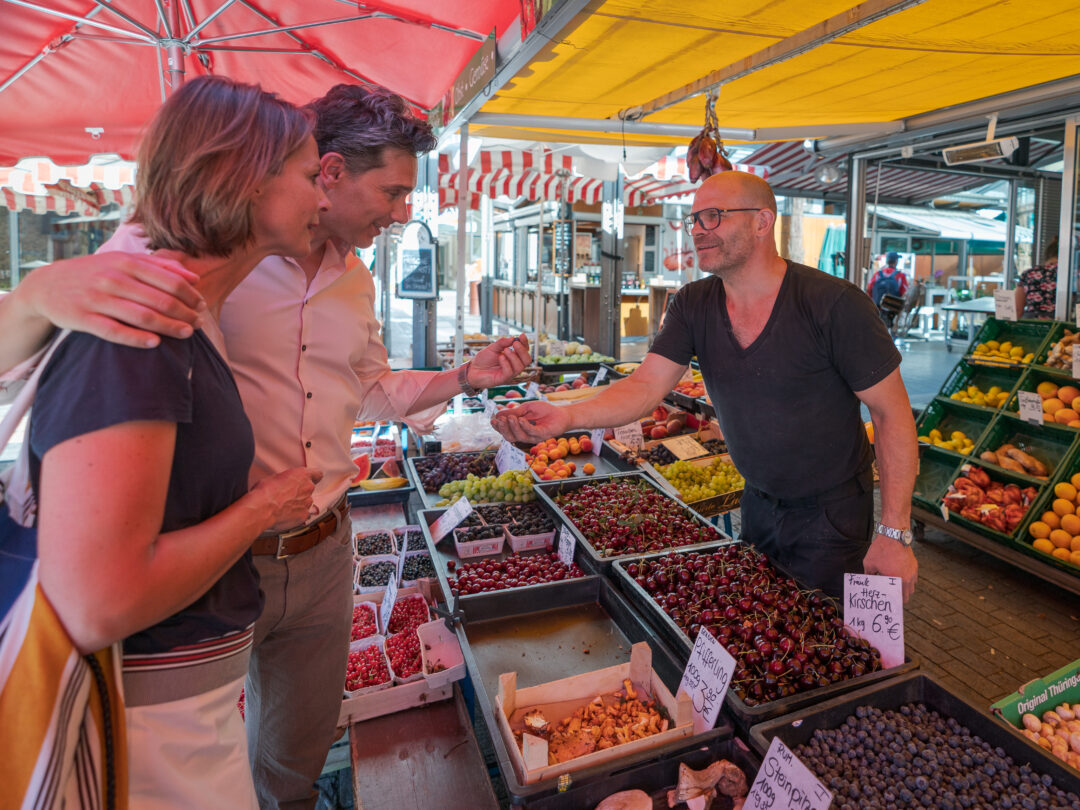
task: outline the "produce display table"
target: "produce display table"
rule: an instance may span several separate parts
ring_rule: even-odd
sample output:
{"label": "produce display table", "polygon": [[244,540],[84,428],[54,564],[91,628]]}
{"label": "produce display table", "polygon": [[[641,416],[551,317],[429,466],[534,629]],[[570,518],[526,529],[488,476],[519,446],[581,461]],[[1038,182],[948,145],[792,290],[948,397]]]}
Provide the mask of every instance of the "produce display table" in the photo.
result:
{"label": "produce display table", "polygon": [[482,810],[499,807],[459,688],[454,686],[454,699],[352,724],[349,729],[355,807],[359,810],[397,810],[410,807],[438,806],[444,810]]}
{"label": "produce display table", "polygon": [[914,504],[911,513],[913,521],[913,530],[920,539],[926,525],[943,531],[953,537],[1069,592],[1080,595],[1080,578],[1034,557],[1021,552],[960,525],[953,521],[945,521],[939,514]]}

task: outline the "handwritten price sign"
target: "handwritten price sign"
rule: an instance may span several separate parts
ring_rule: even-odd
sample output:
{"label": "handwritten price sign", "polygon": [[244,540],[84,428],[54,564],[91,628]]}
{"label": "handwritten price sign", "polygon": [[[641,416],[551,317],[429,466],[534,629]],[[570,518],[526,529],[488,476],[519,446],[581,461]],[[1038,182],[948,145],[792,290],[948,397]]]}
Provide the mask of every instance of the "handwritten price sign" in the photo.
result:
{"label": "handwritten price sign", "polygon": [[472,506],[466,497],[461,497],[440,516],[430,527],[433,542],[438,543],[465,519],[467,515],[473,511]]}
{"label": "handwritten price sign", "polygon": [[900,578],[893,577],[846,573],[844,585],[844,623],[857,635],[867,641],[880,651],[883,667],[888,668],[904,663],[904,639],[902,585]]}
{"label": "handwritten price sign", "polygon": [[573,562],[576,544],[576,538],[565,525],[560,528],[558,547],[558,557],[567,567],[571,566]]}
{"label": "handwritten price sign", "polygon": [[802,810],[828,810],[834,797],[809,770],[778,737],[774,737],[743,806],[752,810],[783,810],[787,808],[798,808]]}
{"label": "handwritten price sign", "polygon": [[702,628],[699,632],[681,681],[679,688],[690,696],[693,706],[695,733],[701,733],[713,728],[729,686],[736,662],[723,645],[706,629]]}

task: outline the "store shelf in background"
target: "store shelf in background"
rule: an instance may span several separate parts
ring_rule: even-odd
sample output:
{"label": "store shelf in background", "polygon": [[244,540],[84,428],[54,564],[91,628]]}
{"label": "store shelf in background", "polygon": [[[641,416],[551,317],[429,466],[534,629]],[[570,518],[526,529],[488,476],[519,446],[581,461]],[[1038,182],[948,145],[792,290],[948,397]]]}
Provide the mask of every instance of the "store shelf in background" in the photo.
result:
{"label": "store shelf in background", "polygon": [[940,431],[942,442],[949,442],[956,431],[962,433],[971,441],[973,449],[989,427],[994,414],[987,412],[980,412],[948,399],[939,398],[930,402],[919,418],[916,428],[920,441],[959,458],[969,458],[971,453],[962,453],[956,449],[935,444],[930,436],[932,430]]}
{"label": "store shelf in background", "polygon": [[[530,808],[543,798],[554,802],[559,794],[559,778],[528,785],[521,784],[512,770],[508,751],[495,724],[494,705],[501,673],[517,672],[518,687],[538,684],[629,661],[632,644],[645,641],[653,652],[652,667],[670,690],[677,689],[683,671],[668,648],[634,609],[604,579],[596,579],[595,594],[575,604],[501,619],[472,622],[457,629],[475,690],[477,706],[489,731],[512,806]],[[677,757],[680,753],[732,737],[732,725],[722,716],[713,730],[664,747],[570,774],[572,786],[603,785],[628,768]],[[573,807],[556,803],[545,807]]]}
{"label": "store shelf in background", "polygon": [[[746,730],[756,723],[812,705],[835,695],[854,690],[868,684],[891,678],[918,668],[920,662],[906,657],[905,663],[896,667],[871,672],[825,686],[806,690],[784,698],[751,706],[730,690],[726,698],[724,709],[734,720],[737,727]],[[640,612],[673,652],[680,666],[686,666],[694,643],[656,601],[626,570],[631,561],[619,561],[613,566],[611,577],[630,604]],[[671,553],[678,555],[696,551],[708,554],[714,548],[678,549]],[[649,560],[669,556],[666,554],[657,554],[639,558]],[[835,604],[834,600],[820,593],[821,598]],[[786,576],[782,568],[774,565],[777,571]]]}
{"label": "store shelf in background", "polygon": [[932,677],[921,673],[910,673],[905,676],[852,692],[806,709],[755,725],[750,732],[750,744],[757,752],[764,753],[774,737],[778,736],[791,749],[809,740],[817,729],[833,729],[839,727],[860,705],[892,710],[911,702],[922,703],[947,717],[952,717],[994,747],[1001,747],[1014,761],[1017,767],[1030,762],[1034,770],[1051,776],[1058,787],[1075,792],[1080,790],[1080,778],[1038,746],[1005,728],[985,709],[974,705],[948,690]]}

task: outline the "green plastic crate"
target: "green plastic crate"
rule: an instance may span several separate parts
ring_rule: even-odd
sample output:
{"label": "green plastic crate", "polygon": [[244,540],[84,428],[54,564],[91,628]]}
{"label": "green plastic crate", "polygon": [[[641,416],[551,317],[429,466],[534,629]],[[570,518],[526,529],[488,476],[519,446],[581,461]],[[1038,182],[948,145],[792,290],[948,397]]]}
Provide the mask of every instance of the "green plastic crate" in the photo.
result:
{"label": "green plastic crate", "polygon": [[[1000,343],[1008,341],[1023,348],[1025,353],[1034,354],[1033,360],[1037,360],[1052,330],[1054,322],[1042,320],[1033,320],[1005,321],[990,317],[982,326],[969,346],[967,357],[970,360],[975,357],[974,350],[978,344],[994,340]],[[997,362],[1004,364],[1007,362],[1002,360]]]}
{"label": "green plastic crate", "polygon": [[[974,364],[961,360],[950,373],[938,395],[972,407],[982,407],[994,411],[999,409],[967,403],[962,400],[952,399],[952,395],[973,385],[985,394],[996,385],[1011,396],[1022,377],[1024,370],[1022,366],[997,367]],[[1005,402],[1009,401],[1007,396]]]}
{"label": "green plastic crate", "polygon": [[1080,450],[1074,449],[1072,454],[1058,467],[1058,471],[1044,488],[1020,526],[1013,539],[1013,545],[1023,552],[1043,562],[1080,577],[1080,567],[1037,550],[1031,544],[1033,539],[1028,532],[1030,524],[1039,519],[1044,512],[1048,511],[1055,497],[1054,488],[1060,482],[1070,480],[1072,476],[1080,471]]}
{"label": "green plastic crate", "polygon": [[913,493],[913,500],[930,509],[936,510],[947,488],[955,479],[962,462],[957,459],[956,455],[932,446],[921,448],[918,472]]}
{"label": "green plastic crate", "polygon": [[[1048,478],[1052,478],[1061,464],[1068,459],[1078,442],[1077,431],[1055,424],[1049,423],[1042,426],[1033,425],[1012,414],[1000,414],[981,437],[973,455],[977,458],[983,451],[996,451],[1002,444],[1009,443],[1028,453],[1047,466]],[[992,463],[979,459],[988,469],[1003,469]],[[1042,484],[1046,481],[1029,474],[1033,481]]]}
{"label": "green plastic crate", "polygon": [[1066,327],[1073,332],[1077,332],[1077,328],[1075,324],[1062,321],[1052,321],[1051,328],[1041,350],[1035,359],[1032,365],[1039,368],[1057,372],[1071,374],[1071,367],[1063,369],[1054,369],[1046,365],[1046,361],[1053,347],[1065,334]]}
{"label": "green plastic crate", "polygon": [[[1004,484],[1015,484],[1021,488],[1033,487],[1038,491],[1030,507],[1012,534],[997,531],[979,522],[965,518],[950,510],[948,520],[1003,544],[1013,546],[1015,537],[1022,537],[1027,525],[1049,487],[1045,483],[1041,487],[1028,476],[1023,476],[1004,470],[995,469],[980,463],[971,464],[985,470],[993,481],[998,481]],[[957,470],[958,477],[967,465],[962,465]]]}
{"label": "green plastic crate", "polygon": [[[952,432],[957,431],[963,432],[977,448],[983,434],[989,426],[994,415],[985,409],[974,409],[953,401],[939,397],[929,403],[920,416],[917,422],[917,435],[921,437],[928,435],[935,428],[943,434],[944,440],[948,441]],[[958,459],[966,459],[971,457],[949,448],[945,448],[930,444],[934,448],[942,452],[951,454]],[[921,439],[924,444],[929,444]]]}
{"label": "green plastic crate", "polygon": [[[1039,384],[1046,381],[1051,382],[1058,386],[1069,385],[1080,388],[1080,381],[1071,380],[1071,376],[1064,376],[1055,370],[1036,367],[1032,367],[1025,372],[1019,383],[1014,389],[1004,409],[1005,413],[1016,415],[1019,411],[1019,392],[1024,391],[1036,393]],[[1057,425],[1071,431],[1075,431],[1079,428]],[[1050,416],[1043,416],[1049,424],[1057,424],[1049,422]],[[1079,403],[1073,403],[1075,407],[1080,407]]]}

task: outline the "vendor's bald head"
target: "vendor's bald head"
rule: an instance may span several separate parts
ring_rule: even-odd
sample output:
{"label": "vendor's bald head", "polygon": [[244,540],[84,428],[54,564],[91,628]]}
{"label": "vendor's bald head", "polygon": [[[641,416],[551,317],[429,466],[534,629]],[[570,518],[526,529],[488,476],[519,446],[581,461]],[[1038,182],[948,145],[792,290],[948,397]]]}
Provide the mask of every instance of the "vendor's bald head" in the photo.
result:
{"label": "vendor's bald head", "polygon": [[775,195],[766,181],[750,173],[738,171],[728,171],[713,175],[706,179],[699,188],[695,197],[695,209],[706,206],[696,204],[698,198],[704,196],[712,197],[714,193],[722,196],[726,202],[715,207],[728,208],[758,208],[771,211],[775,218],[777,211]]}
{"label": "vendor's bald head", "polygon": [[690,231],[698,256],[699,267],[703,272],[725,277],[756,263],[773,259],[777,254],[773,228],[777,218],[776,200],[771,188],[764,180],[749,173],[730,171],[711,176],[702,183],[695,195],[692,212],[701,212],[707,209],[718,209],[723,212],[720,222],[698,219]]}

